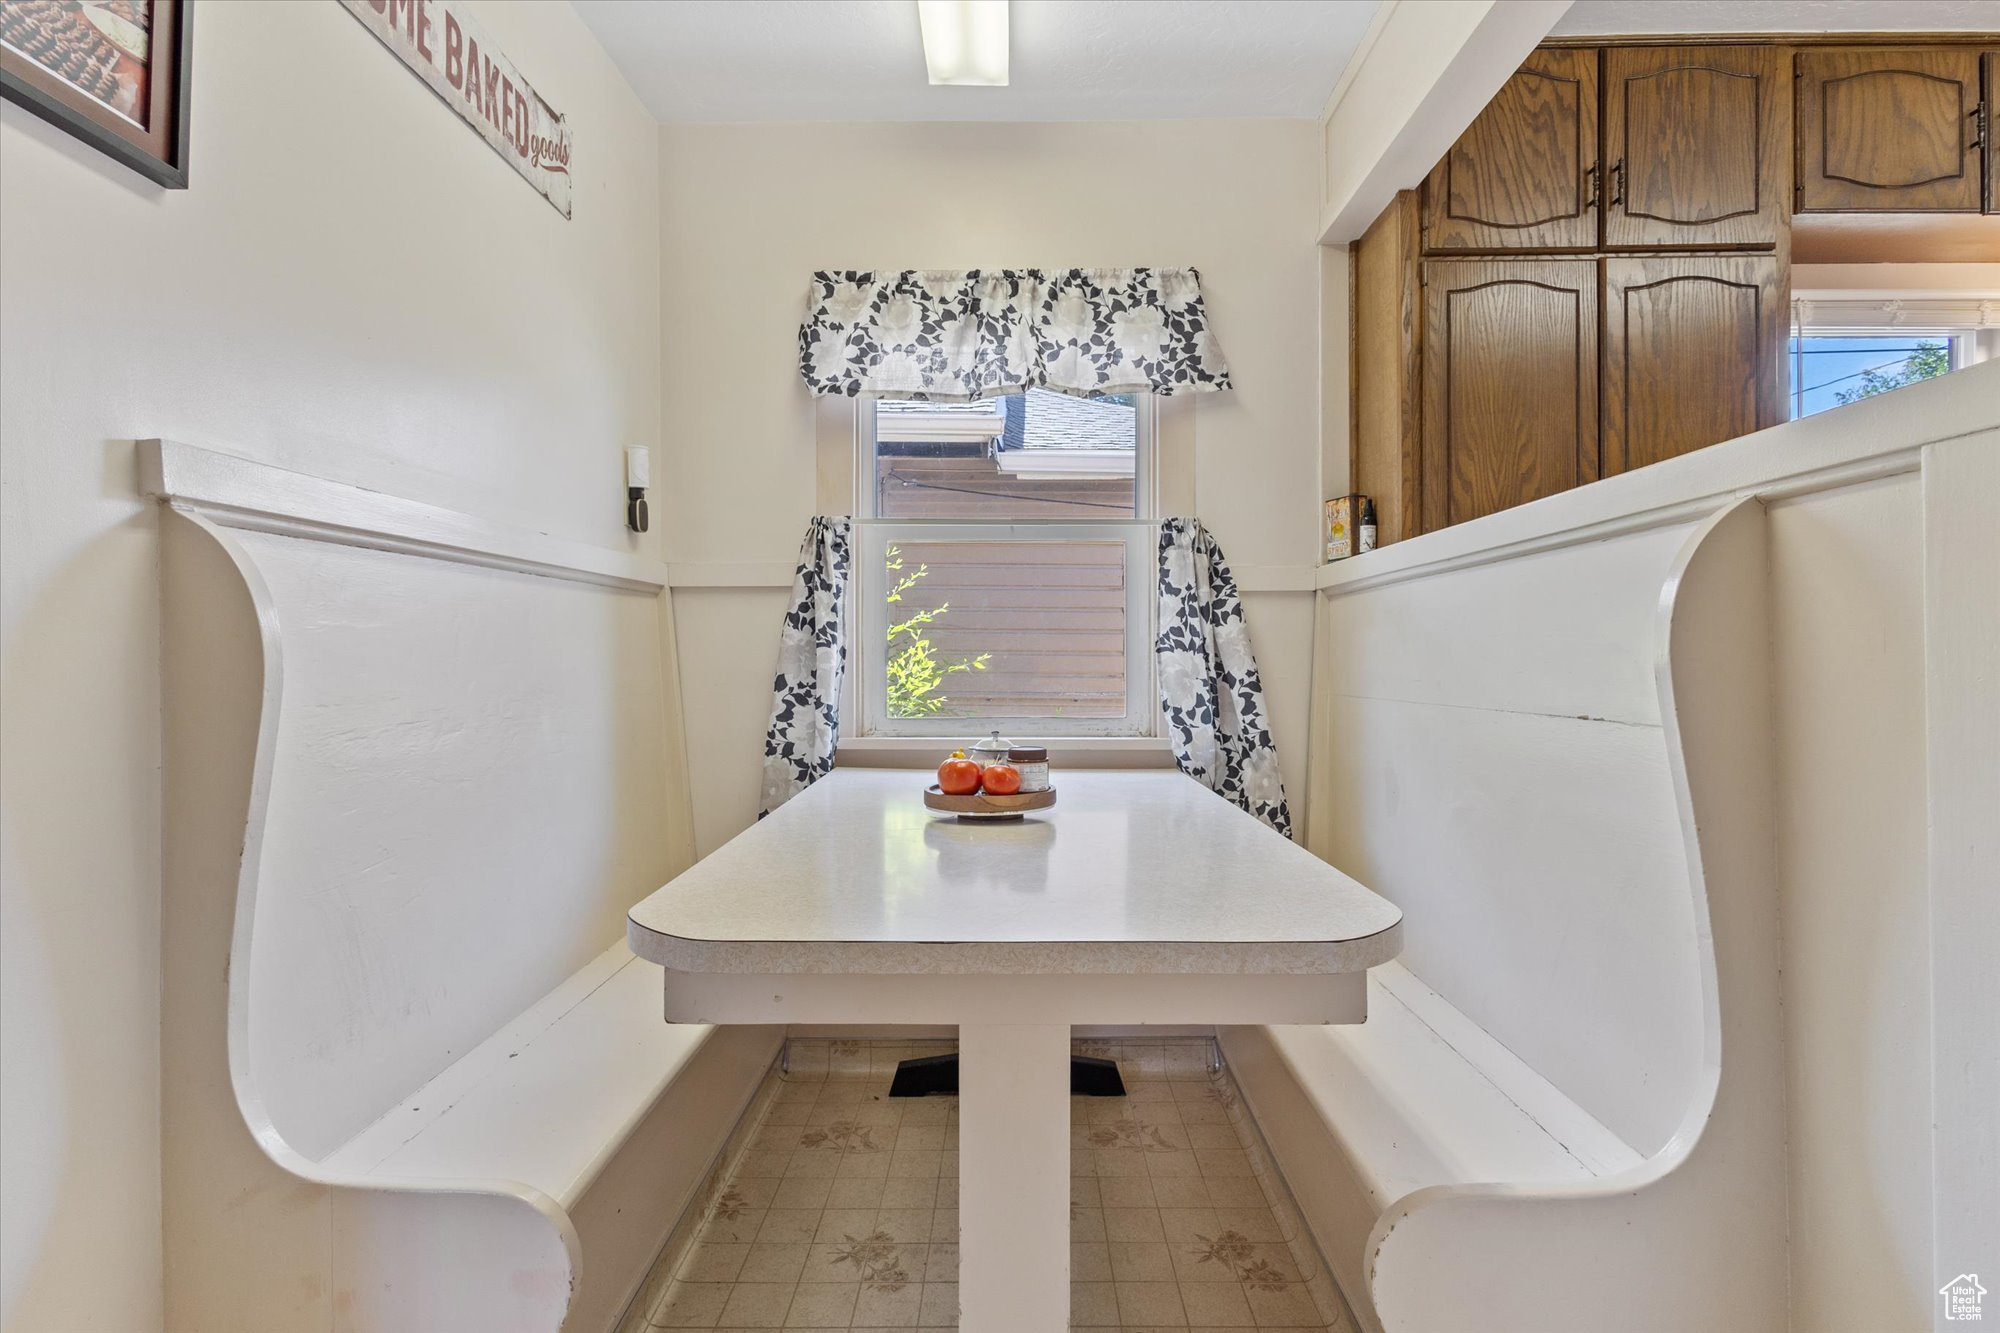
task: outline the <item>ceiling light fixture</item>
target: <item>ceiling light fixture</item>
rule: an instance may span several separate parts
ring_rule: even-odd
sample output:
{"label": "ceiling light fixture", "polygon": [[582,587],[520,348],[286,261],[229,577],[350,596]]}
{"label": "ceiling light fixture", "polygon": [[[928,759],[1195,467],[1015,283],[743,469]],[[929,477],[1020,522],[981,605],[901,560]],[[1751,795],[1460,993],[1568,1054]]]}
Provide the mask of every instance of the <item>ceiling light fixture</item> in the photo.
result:
{"label": "ceiling light fixture", "polygon": [[922,38],[930,85],[1003,86],[1008,85],[1009,31],[1008,0],[917,0]]}

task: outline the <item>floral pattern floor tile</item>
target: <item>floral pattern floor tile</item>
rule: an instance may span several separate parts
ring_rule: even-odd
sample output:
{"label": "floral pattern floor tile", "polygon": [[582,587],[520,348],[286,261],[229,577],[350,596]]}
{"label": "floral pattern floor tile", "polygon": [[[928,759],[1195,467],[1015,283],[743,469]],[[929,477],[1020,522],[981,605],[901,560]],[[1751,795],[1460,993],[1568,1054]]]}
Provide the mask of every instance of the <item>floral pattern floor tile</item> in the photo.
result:
{"label": "floral pattern floor tile", "polygon": [[[716,1192],[691,1243],[662,1258],[673,1270],[644,1319],[648,1329],[952,1329],[958,1317],[957,1098],[889,1099],[891,1060],[836,1042],[832,1061],[793,1067]],[[1119,1059],[1126,1097],[1073,1099],[1071,1159],[1071,1327],[1104,1331],[1301,1329],[1345,1333],[1354,1326],[1226,1072],[1208,1073],[1205,1058],[1093,1042],[1078,1050]]]}

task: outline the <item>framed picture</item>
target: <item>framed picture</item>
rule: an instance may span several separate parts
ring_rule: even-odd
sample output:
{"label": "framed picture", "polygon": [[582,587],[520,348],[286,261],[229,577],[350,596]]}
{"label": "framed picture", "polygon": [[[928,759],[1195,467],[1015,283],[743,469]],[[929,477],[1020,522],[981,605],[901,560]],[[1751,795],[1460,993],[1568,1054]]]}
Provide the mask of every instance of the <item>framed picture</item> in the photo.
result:
{"label": "framed picture", "polygon": [[158,183],[172,189],[186,188],[192,4],[184,0],[0,0],[0,94]]}

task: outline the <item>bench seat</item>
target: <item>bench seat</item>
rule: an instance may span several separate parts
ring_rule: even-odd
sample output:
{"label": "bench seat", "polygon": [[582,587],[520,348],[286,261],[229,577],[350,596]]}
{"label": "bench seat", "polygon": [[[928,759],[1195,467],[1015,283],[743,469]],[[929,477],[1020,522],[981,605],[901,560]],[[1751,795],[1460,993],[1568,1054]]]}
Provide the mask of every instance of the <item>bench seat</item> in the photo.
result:
{"label": "bench seat", "polygon": [[1287,1179],[1345,1291],[1366,1292],[1363,1269],[1369,1236],[1378,1218],[1396,1201],[1429,1186],[1486,1182],[1550,1184],[1580,1183],[1641,1164],[1643,1157],[1397,961],[1370,969],[1367,1022],[1355,1025],[1238,1027],[1221,1030],[1224,1052],[1280,1162],[1317,1164],[1313,1170],[1287,1169]]}
{"label": "bench seat", "polygon": [[711,1027],[662,1022],[659,973],[618,943],[420,1088],[331,1155],[323,1165],[342,1172],[405,1177],[497,1177],[533,1186],[566,1208],[578,1200],[603,1168],[604,1146],[622,1142],[635,1122],[713,1034]]}
{"label": "bench seat", "polygon": [[695,1214],[730,1135],[751,1109],[783,1043],[781,1026],[669,1026],[660,971],[629,954],[622,929],[630,903],[694,859],[671,659],[673,628],[664,567],[641,555],[570,544],[451,511],[165,441],[140,448],[146,490],[168,504],[161,526],[163,746],[162,1198],[165,1326],[214,1333],[339,1329],[344,1333],[611,1333],[682,1216]]}
{"label": "bench seat", "polygon": [[660,971],[632,954],[621,940],[339,1148],[321,1166],[337,1174],[396,1182],[411,1180],[509,1182],[545,1195],[574,1223],[584,1262],[566,1328],[606,1329],[615,1321],[744,1109],[745,1089],[754,1089],[780,1048],[781,1028],[672,1025],[663,1021]]}
{"label": "bench seat", "polygon": [[[1484,1180],[1556,1182],[1594,1177],[1639,1164],[1640,1155],[1398,962],[1371,970],[1370,1019],[1361,1025],[1275,1028],[1272,1036],[1354,1159],[1381,1206],[1426,1185]],[[1412,1107],[1424,1108],[1423,1118],[1410,1119]]]}
{"label": "bench seat", "polygon": [[[1375,886],[1422,923],[1401,963],[1371,969],[1368,1021],[1358,1027],[1225,1029],[1223,1050],[1334,1273],[1366,1333],[1683,1333],[1690,1329],[1782,1333],[1788,1324],[1786,1184],[1773,798],[1771,561],[1763,502],[1736,496],[1693,526],[1662,570],[1671,534],[1525,548],[1446,582],[1370,584],[1328,618],[1332,634],[1367,632],[1372,652],[1340,656],[1389,667],[1362,683],[1385,709],[1401,709],[1410,657],[1376,655],[1393,624],[1421,660],[1476,663],[1455,679],[1423,676],[1424,708],[1461,714],[1414,730],[1374,729],[1382,710],[1350,711],[1354,746],[1385,756],[1404,739],[1423,764],[1373,766],[1353,797],[1392,810],[1421,790],[1425,820],[1469,841],[1454,858],[1408,861]],[[1658,736],[1642,715],[1616,721],[1591,702],[1647,657],[1640,617],[1649,611]],[[1632,803],[1670,795],[1682,858],[1666,852],[1664,805],[1626,822]],[[1532,1069],[1495,1038],[1534,1025],[1538,1066]],[[1566,800],[1580,784],[1607,792],[1614,819]],[[1331,849],[1366,861],[1383,843]],[[1667,910],[1686,892],[1686,925]]]}

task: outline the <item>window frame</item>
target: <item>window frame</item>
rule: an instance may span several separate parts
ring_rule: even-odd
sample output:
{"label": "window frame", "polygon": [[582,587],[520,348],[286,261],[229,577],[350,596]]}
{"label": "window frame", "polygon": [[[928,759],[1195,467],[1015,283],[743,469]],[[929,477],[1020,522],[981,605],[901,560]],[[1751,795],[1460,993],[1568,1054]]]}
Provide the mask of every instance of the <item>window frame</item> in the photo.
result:
{"label": "window frame", "polygon": [[[848,692],[853,707],[844,710],[843,730],[847,739],[892,741],[941,738],[966,739],[994,731],[1036,741],[1102,740],[1152,742],[1161,736],[1154,644],[1157,636],[1158,404],[1154,394],[1137,395],[1134,465],[1134,517],[1102,519],[949,518],[937,519],[884,518],[876,512],[875,399],[860,398],[854,414],[854,466],[855,526],[850,673],[858,688]],[[970,714],[928,718],[889,718],[886,714],[887,607],[885,566],[889,544],[938,541],[1119,541],[1125,547],[1126,713],[1116,718],[1016,717]]]}

